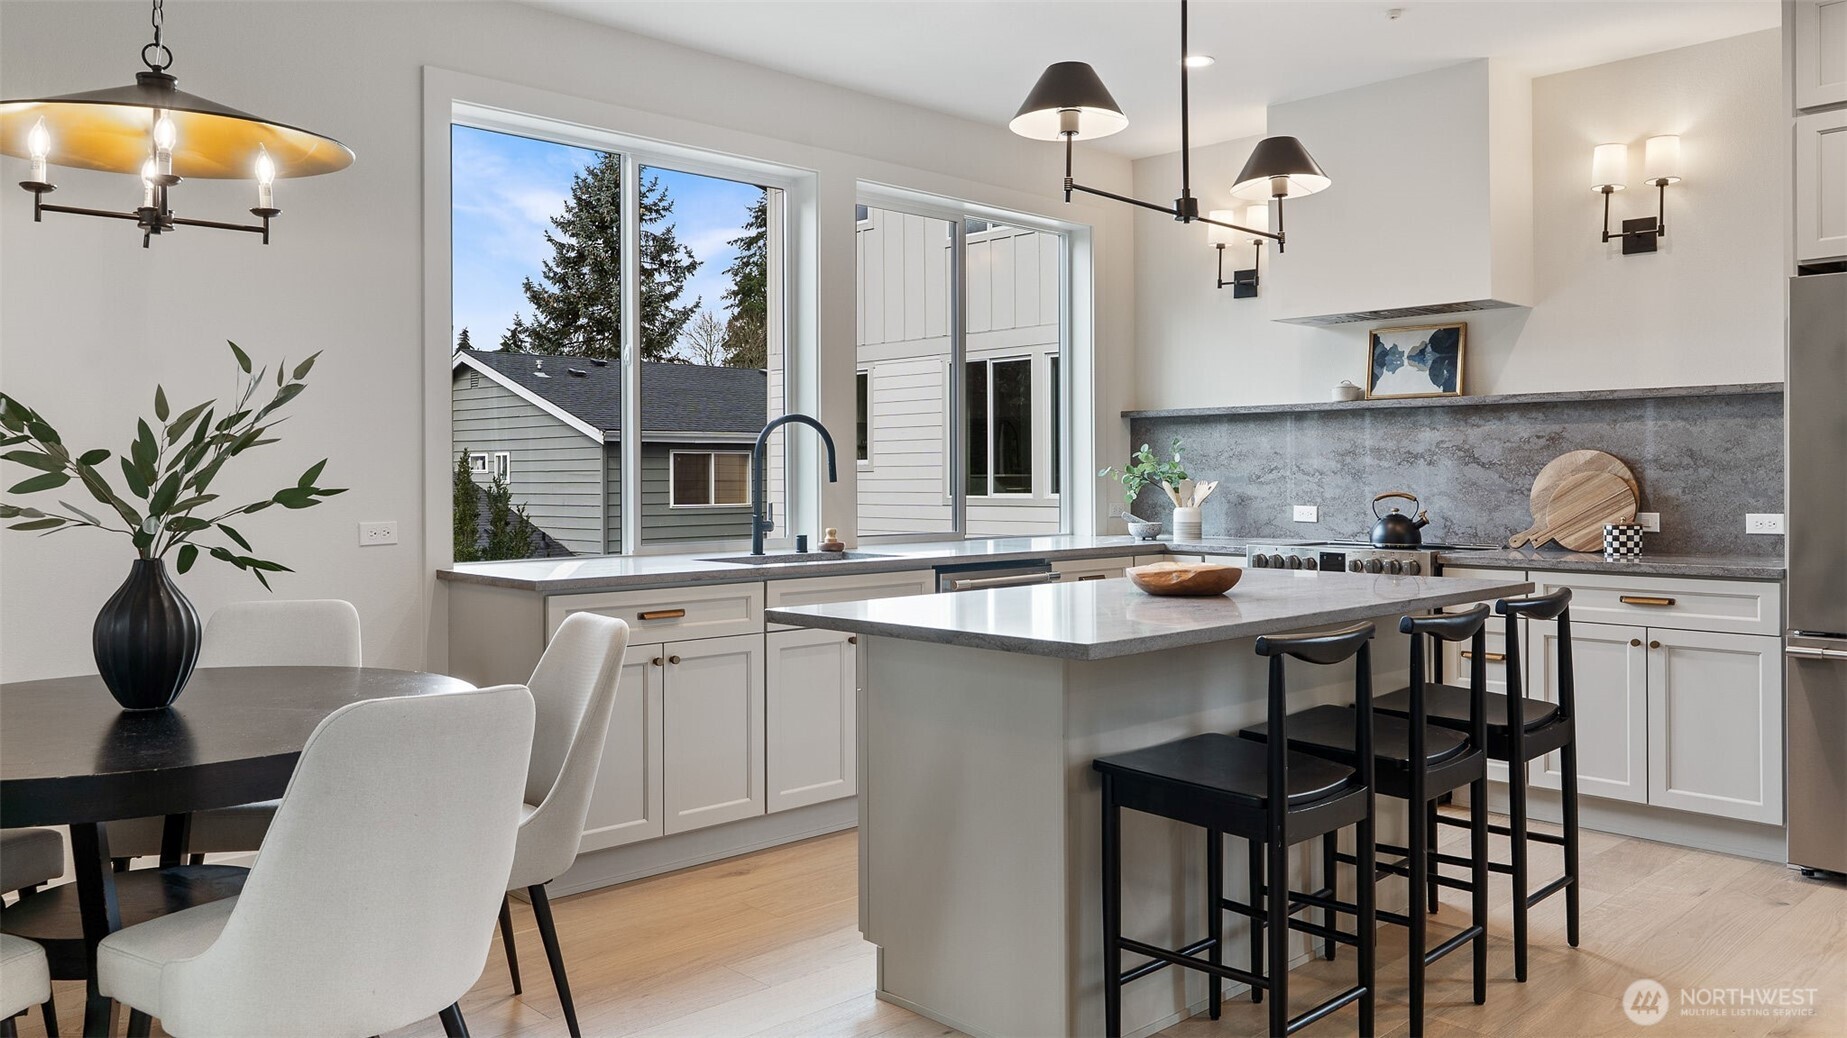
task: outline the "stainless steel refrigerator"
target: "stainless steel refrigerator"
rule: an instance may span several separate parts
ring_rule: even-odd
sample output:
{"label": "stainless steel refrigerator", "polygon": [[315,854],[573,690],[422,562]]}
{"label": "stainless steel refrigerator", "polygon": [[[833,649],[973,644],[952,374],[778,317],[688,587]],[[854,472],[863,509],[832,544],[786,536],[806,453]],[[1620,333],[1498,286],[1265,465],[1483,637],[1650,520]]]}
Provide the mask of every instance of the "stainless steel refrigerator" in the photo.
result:
{"label": "stainless steel refrigerator", "polygon": [[1786,392],[1788,457],[1787,515],[1786,750],[1788,859],[1802,869],[1847,873],[1847,273],[1827,273],[1791,278]]}

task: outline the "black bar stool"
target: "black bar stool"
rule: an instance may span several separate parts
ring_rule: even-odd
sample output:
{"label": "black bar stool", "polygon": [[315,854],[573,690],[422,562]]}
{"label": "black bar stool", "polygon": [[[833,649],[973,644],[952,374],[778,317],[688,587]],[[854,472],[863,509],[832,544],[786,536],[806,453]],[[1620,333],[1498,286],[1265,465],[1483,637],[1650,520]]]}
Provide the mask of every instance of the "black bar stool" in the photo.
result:
{"label": "black bar stool", "polygon": [[[1567,942],[1574,948],[1580,944],[1578,781],[1575,736],[1575,696],[1569,608],[1571,590],[1564,587],[1548,594],[1496,602],[1495,610],[1506,618],[1507,695],[1487,694],[1487,756],[1508,763],[1509,826],[1490,825],[1489,831],[1511,837],[1511,861],[1488,861],[1489,871],[1510,875],[1513,889],[1513,932],[1516,980],[1528,979],[1528,909],[1563,889],[1566,895]],[[1558,704],[1524,696],[1518,619],[1557,621]],[[1561,753],[1563,835],[1528,832],[1527,763],[1555,750]],[[1469,724],[1469,690],[1451,685],[1430,684],[1425,703],[1430,724],[1465,731]],[[1528,840],[1563,847],[1563,875],[1529,892]],[[1376,705],[1380,713],[1406,717],[1412,708],[1410,688],[1381,696]],[[1471,890],[1474,882],[1441,875],[1434,866],[1427,881],[1433,907],[1438,885]],[[1437,813],[1430,807],[1432,845],[1435,824],[1469,824]],[[1436,853],[1432,860],[1439,865],[1470,865],[1467,859]],[[1479,669],[1482,654],[1474,653]]]}
{"label": "black bar stool", "polygon": [[[1125,984],[1173,965],[1205,972],[1210,978],[1212,1019],[1221,1016],[1223,979],[1250,984],[1254,1002],[1270,992],[1270,1034],[1285,1036],[1358,1000],[1360,1034],[1373,1034],[1375,991],[1375,918],[1371,884],[1362,884],[1356,906],[1357,932],[1335,938],[1358,947],[1357,985],[1291,1019],[1288,1013],[1288,932],[1291,927],[1326,937],[1322,928],[1290,917],[1308,905],[1290,896],[1287,867],[1289,846],[1355,825],[1362,872],[1373,869],[1373,775],[1370,641],[1374,625],[1361,623],[1330,632],[1257,638],[1256,652],[1269,659],[1268,716],[1275,729],[1283,732],[1287,710],[1283,656],[1322,666],[1354,659],[1357,709],[1350,712],[1359,755],[1352,765],[1291,751],[1280,741],[1267,746],[1216,732],[1094,760],[1102,781],[1102,881],[1107,1034],[1121,1036],[1121,991]],[[1120,811],[1124,807],[1199,826],[1207,831],[1208,936],[1174,951],[1122,936]],[[1223,835],[1242,835],[1251,844],[1251,903],[1241,904],[1222,897]],[[1251,969],[1243,970],[1223,965],[1223,922],[1228,909],[1251,919]],[[1150,960],[1124,972],[1121,959],[1125,950]],[[1266,935],[1270,970],[1264,973]],[[1266,855],[1269,882],[1263,883]]]}
{"label": "black bar stool", "polygon": [[[1485,800],[1487,736],[1485,626],[1490,609],[1484,604],[1456,614],[1402,617],[1400,631],[1411,636],[1410,716],[1374,715],[1373,738],[1378,793],[1408,801],[1408,846],[1378,845],[1377,851],[1400,856],[1401,862],[1379,863],[1372,874],[1360,870],[1355,886],[1365,890],[1383,873],[1409,877],[1409,905],[1406,914],[1378,911],[1377,918],[1408,927],[1410,1035],[1423,1033],[1425,974],[1427,966],[1464,945],[1472,945],[1474,1001],[1485,1003],[1487,970],[1487,915],[1488,826]],[[1428,813],[1441,797],[1464,786],[1472,787],[1470,871],[1474,881],[1471,925],[1426,951],[1426,889],[1433,864],[1427,831]],[[1465,705],[1466,733],[1430,724],[1426,715],[1425,636],[1454,642],[1471,641],[1474,662]],[[1287,715],[1288,748],[1353,766],[1357,761],[1353,709],[1327,704]],[[1338,854],[1335,832],[1323,836],[1323,889],[1292,896],[1323,908],[1323,927],[1333,929],[1335,911],[1352,912],[1352,906],[1336,898],[1335,861],[1359,864],[1356,856]],[[1241,736],[1267,742],[1270,724],[1244,728]],[[1332,960],[1336,943],[1330,938],[1324,942],[1324,955]]]}

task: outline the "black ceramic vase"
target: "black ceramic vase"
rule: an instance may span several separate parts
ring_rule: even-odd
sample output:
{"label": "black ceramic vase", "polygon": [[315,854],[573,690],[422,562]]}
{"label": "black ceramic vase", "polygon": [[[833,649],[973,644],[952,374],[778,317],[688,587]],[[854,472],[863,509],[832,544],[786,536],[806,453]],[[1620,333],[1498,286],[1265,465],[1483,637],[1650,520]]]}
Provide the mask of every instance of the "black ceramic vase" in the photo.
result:
{"label": "black ceramic vase", "polygon": [[100,675],[114,697],[125,710],[164,710],[177,698],[192,674],[201,647],[201,624],[196,610],[169,578],[162,560],[136,559],[128,577],[98,613],[93,630],[93,651]]}

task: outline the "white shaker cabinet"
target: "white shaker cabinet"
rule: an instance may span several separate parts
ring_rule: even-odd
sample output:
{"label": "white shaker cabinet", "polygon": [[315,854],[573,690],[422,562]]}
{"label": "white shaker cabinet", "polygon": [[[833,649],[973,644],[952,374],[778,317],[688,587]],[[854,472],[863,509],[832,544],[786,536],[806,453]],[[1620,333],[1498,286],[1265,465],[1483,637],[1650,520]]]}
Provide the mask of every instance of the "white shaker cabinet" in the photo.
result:
{"label": "white shaker cabinet", "polygon": [[597,773],[579,852],[606,848],[664,835],[664,815],[662,734],[663,645],[630,645],[627,650],[603,754]]}
{"label": "white shaker cabinet", "polygon": [[[1649,753],[1650,733],[1647,630],[1639,626],[1575,622],[1571,623],[1579,794],[1649,804]],[[1528,620],[1528,638],[1522,643],[1529,696],[1555,702],[1559,700],[1557,657],[1557,623]],[[1532,763],[1528,780],[1536,788],[1560,789],[1563,757],[1556,751]]]}
{"label": "white shaker cabinet", "polygon": [[766,759],[767,773],[767,810],[773,812],[855,795],[857,782],[857,704],[858,692],[857,637],[841,632],[813,629],[794,629],[769,633],[767,637]]}
{"label": "white shaker cabinet", "polygon": [[1794,248],[1798,264],[1847,257],[1847,108],[1798,116],[1794,121],[1795,149]]}
{"label": "white shaker cabinet", "polygon": [[1811,109],[1847,103],[1847,0],[1795,0],[1793,7],[1793,57],[1794,99],[1797,109]]}
{"label": "white shaker cabinet", "polygon": [[765,810],[764,735],[765,731],[764,636],[759,634],[663,644],[662,712],[665,834],[672,834],[763,814]]}
{"label": "white shaker cabinet", "polygon": [[1775,637],[1650,628],[1647,643],[1649,804],[1776,825],[1783,821],[1783,713],[1781,640]]}

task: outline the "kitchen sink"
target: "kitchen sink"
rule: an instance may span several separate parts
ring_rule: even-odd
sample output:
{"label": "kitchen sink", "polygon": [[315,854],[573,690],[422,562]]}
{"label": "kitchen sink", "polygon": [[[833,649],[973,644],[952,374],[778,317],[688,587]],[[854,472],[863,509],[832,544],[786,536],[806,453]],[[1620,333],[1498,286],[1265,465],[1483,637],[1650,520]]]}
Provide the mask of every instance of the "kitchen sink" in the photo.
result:
{"label": "kitchen sink", "polygon": [[849,551],[835,552],[810,551],[805,553],[791,552],[760,555],[744,555],[702,559],[707,562],[751,565],[772,565],[811,564],[896,558],[892,555]]}

